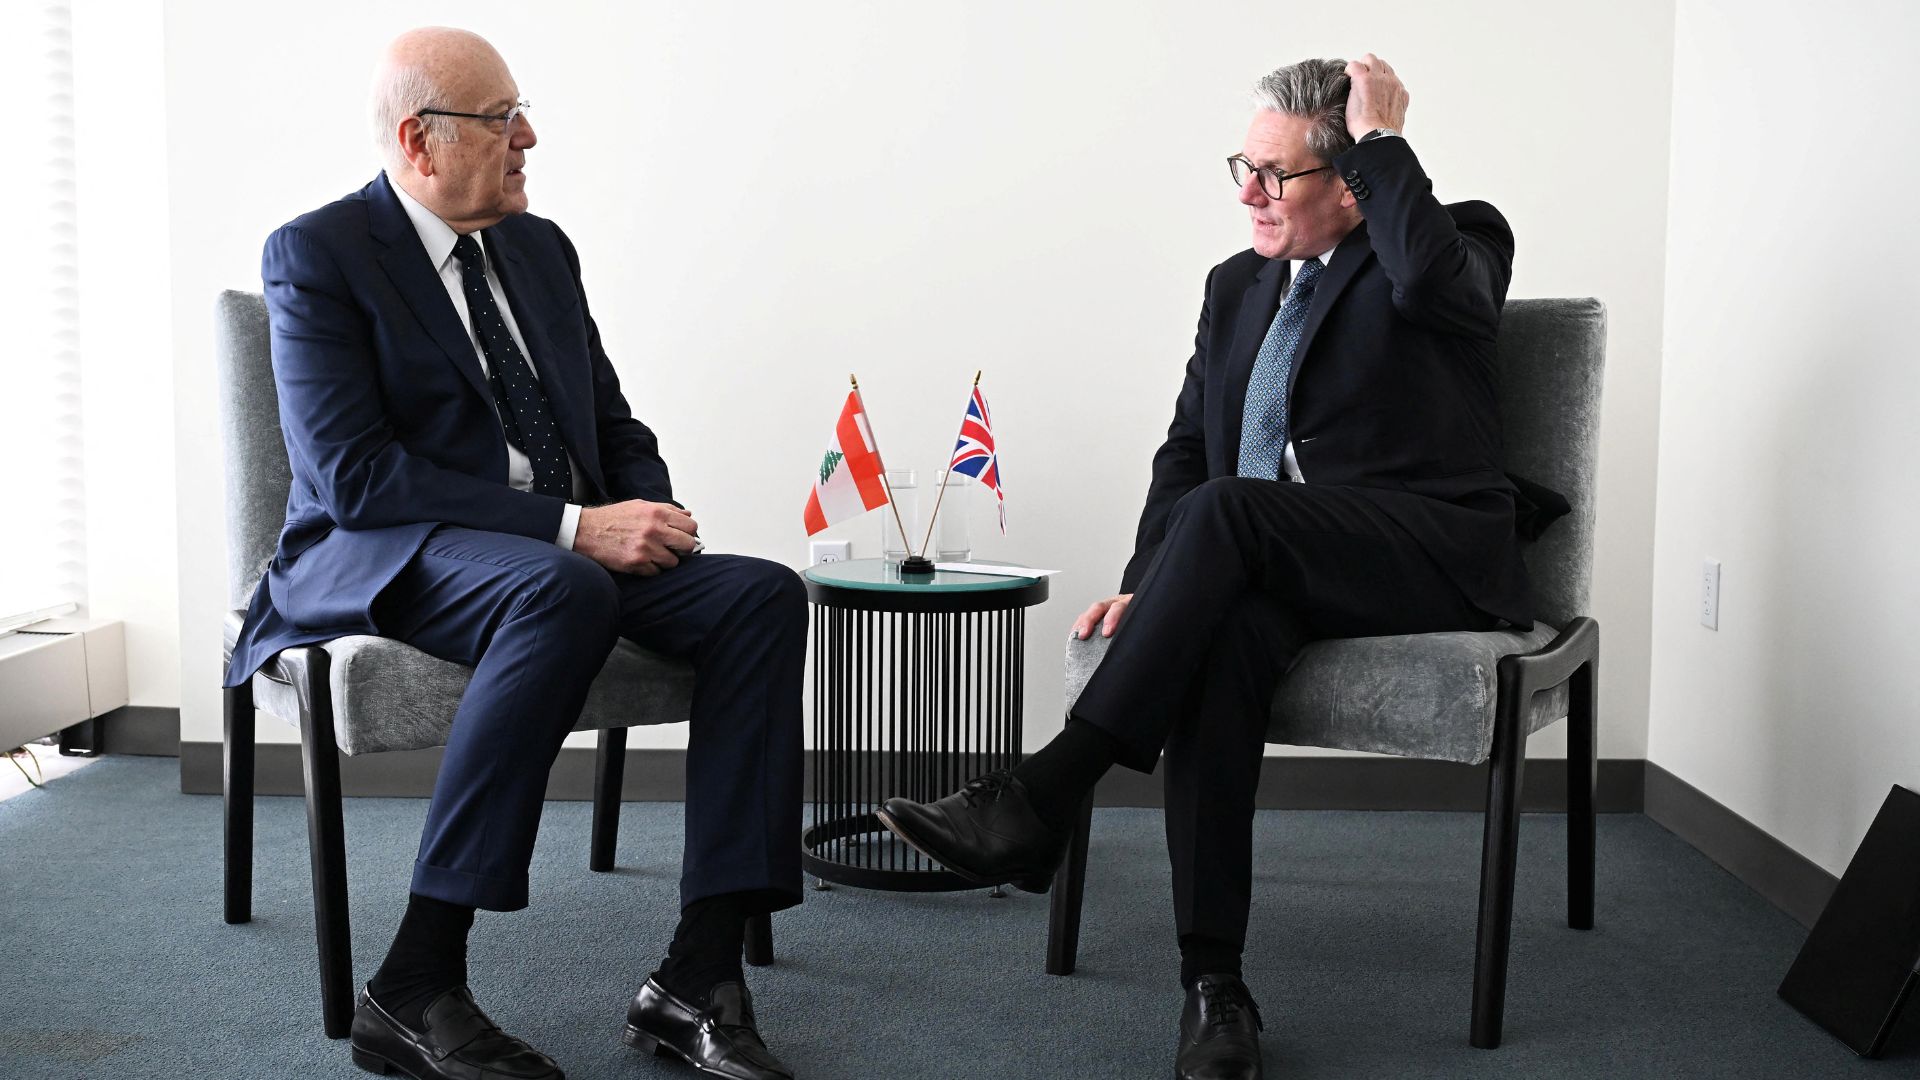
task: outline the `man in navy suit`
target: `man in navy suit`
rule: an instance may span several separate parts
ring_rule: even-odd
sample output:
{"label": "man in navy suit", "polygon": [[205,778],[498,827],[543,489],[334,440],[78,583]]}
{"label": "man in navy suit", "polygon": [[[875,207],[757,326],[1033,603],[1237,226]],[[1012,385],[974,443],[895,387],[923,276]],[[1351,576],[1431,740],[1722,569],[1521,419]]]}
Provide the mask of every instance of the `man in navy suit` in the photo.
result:
{"label": "man in navy suit", "polygon": [[760,1040],[740,966],[745,920],[800,901],[801,695],[806,626],[804,591],[792,571],[768,561],[699,552],[698,523],[675,499],[653,432],[633,415],[588,309],[574,246],[555,224],[527,213],[525,162],[537,139],[506,63],[482,38],[436,27],[396,38],[374,83],[372,115],[387,170],[358,192],[294,220],[268,238],[262,264],[282,422],[294,479],[277,553],[252,601],[226,681],[237,685],[281,649],[350,634],[386,635],[474,669],[455,717],[412,877],[409,905],[387,957],[361,996],[351,1029],[355,1062],[420,1077],[560,1077],[551,1059],[494,1026],[467,991],[466,942],[476,908],[507,912],[527,906],[527,872],[549,770],[617,638],[692,662],[697,674],[689,741],[681,919],[663,964],[645,982],[627,1014],[628,1042],[742,1080],[791,1076]]}
{"label": "man in navy suit", "polygon": [[1515,489],[1501,469],[1501,434],[1494,393],[1495,338],[1512,267],[1513,237],[1502,215],[1485,203],[1440,204],[1402,131],[1409,95],[1389,65],[1369,54],[1358,61],[1309,60],[1272,72],[1255,87],[1256,110],[1241,151],[1228,159],[1252,228],[1253,246],[1213,268],[1169,435],[1154,458],[1152,482],[1119,594],[1094,604],[1075,621],[1075,637],[1103,633],[1114,640],[1057,738],[1012,771],[974,779],[961,792],[927,805],[891,798],[881,816],[899,834],[956,873],[1044,890],[1063,854],[1076,811],[1110,765],[1165,772],[1167,833],[1184,992],[1175,1076],[1221,1080],[1261,1076],[1260,1017],[1240,972],[1251,898],[1251,824],[1269,713],[1277,682],[1312,639],[1531,626],[1531,605],[1515,527]]}

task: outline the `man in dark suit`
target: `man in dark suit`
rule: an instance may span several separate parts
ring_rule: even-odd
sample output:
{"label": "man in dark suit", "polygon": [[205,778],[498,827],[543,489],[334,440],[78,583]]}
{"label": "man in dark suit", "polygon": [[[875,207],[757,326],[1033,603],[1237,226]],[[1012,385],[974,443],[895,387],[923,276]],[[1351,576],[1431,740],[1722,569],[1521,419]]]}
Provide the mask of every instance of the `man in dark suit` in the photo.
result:
{"label": "man in dark suit", "polygon": [[1057,738],[1010,773],[990,775],[931,805],[889,799],[882,816],[898,834],[963,876],[1044,890],[1063,854],[1074,813],[1112,763],[1150,772],[1164,751],[1166,821],[1185,991],[1176,1075],[1215,1078],[1260,1076],[1259,1017],[1240,971],[1251,893],[1251,821],[1269,711],[1278,680],[1310,639],[1531,625],[1529,593],[1514,531],[1514,490],[1501,469],[1501,437],[1494,392],[1495,339],[1512,265],[1513,238],[1501,214],[1485,203],[1440,204],[1402,131],[1408,95],[1390,66],[1369,54],[1360,61],[1308,60],[1262,79],[1244,148],[1228,162],[1253,226],[1253,245],[1210,273],[1193,353],[1118,595],[1092,605],[1074,624],[1075,637],[1106,634],[1114,641]]}
{"label": "man in dark suit", "polygon": [[537,140],[505,61],[477,35],[439,28],[408,32],[393,43],[374,85],[374,129],[388,169],[360,191],[290,222],[267,240],[262,264],[284,433],[294,478],[277,554],[252,602],[226,681],[236,685],[283,648],[350,634],[381,634],[474,669],[453,723],[412,877],[409,905],[387,957],[361,996],[350,1035],[356,1063],[419,1077],[560,1077],[551,1059],[497,1029],[467,991],[466,943],[476,907],[506,912],[527,906],[527,872],[549,769],[617,637],[693,663],[697,676],[689,741],[681,919],[663,964],[646,980],[627,1015],[627,1041],[731,1078],[790,1077],[760,1040],[740,966],[745,920],[798,902],[804,592],[791,570],[762,560],[699,552],[698,523],[675,499],[653,432],[633,416],[589,311],[574,246],[555,224],[527,213],[525,157]]}

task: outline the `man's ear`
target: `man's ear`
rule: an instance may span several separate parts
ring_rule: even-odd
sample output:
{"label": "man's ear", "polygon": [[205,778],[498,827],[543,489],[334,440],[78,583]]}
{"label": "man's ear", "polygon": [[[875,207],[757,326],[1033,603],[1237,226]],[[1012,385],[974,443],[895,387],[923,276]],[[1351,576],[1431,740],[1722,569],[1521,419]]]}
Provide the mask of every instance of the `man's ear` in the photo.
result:
{"label": "man's ear", "polygon": [[402,153],[414,172],[424,177],[433,175],[433,162],[425,122],[418,117],[407,117],[401,121],[396,134]]}

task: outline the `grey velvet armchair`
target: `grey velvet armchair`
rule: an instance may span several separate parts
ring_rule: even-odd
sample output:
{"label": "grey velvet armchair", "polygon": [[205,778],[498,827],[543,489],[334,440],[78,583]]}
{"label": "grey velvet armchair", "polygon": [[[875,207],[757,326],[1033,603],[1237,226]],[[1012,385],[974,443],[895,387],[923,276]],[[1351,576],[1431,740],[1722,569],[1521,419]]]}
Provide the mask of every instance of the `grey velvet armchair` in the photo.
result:
{"label": "grey velvet armchair", "polygon": [[[1593,924],[1595,859],[1596,695],[1600,629],[1587,611],[1591,578],[1594,522],[1594,485],[1605,340],[1605,307],[1594,299],[1534,299],[1506,303],[1498,342],[1499,398],[1509,470],[1565,494],[1572,507],[1525,554],[1536,601],[1537,622],[1531,631],[1464,632],[1322,641],[1304,650],[1277,690],[1266,741],[1363,751],[1475,765],[1490,761],[1471,1025],[1472,1045],[1492,1049],[1501,1040],[1526,735],[1565,717],[1568,721],[1569,927],[1589,930]],[[1091,808],[1089,800],[1053,889],[1047,971],[1070,975],[1075,965]],[[1070,709],[1105,653],[1108,640],[1097,636],[1066,645],[1066,703]]]}
{"label": "grey velvet armchair", "polygon": [[[339,756],[443,746],[472,671],[387,638],[353,636],[281,652],[248,683],[224,691],[225,922],[250,921],[256,709],[298,727],[301,740],[324,1026],[329,1038],[345,1037],[352,1015],[353,995]],[[225,625],[225,655],[230,657],[246,604],[275,551],[292,476],[280,425],[266,306],[257,293],[226,291],[217,298],[217,347],[226,474],[229,611]],[[687,721],[694,678],[690,665],[656,656],[622,639],[593,685],[575,730],[598,730],[589,866],[599,872],[613,867],[627,727]],[[771,925],[763,915],[749,924],[746,957],[751,964],[772,962]]]}

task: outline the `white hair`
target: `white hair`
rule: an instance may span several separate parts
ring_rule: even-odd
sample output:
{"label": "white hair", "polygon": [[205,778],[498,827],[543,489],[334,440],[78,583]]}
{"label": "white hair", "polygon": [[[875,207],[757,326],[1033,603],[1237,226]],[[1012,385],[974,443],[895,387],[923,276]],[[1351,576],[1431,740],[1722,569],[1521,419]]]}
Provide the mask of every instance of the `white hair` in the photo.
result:
{"label": "white hair", "polygon": [[[369,114],[374,142],[389,173],[398,171],[407,163],[397,133],[400,123],[424,109],[444,109],[450,107],[450,99],[422,68],[416,65],[387,64],[376,75],[371,89]],[[440,142],[458,141],[458,128],[449,117],[437,116],[419,117],[428,139]]]}
{"label": "white hair", "polygon": [[1351,82],[1345,71],[1346,61],[1339,59],[1309,59],[1276,70],[1260,79],[1253,89],[1253,104],[1258,109],[1280,113],[1308,120],[1310,124],[1306,140],[1308,151],[1327,164],[1355,144],[1347,127],[1345,113]]}

